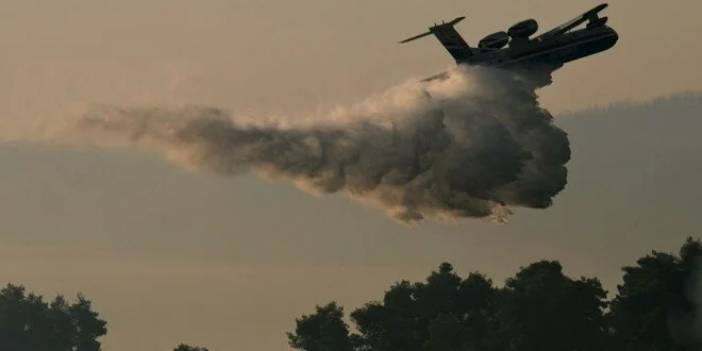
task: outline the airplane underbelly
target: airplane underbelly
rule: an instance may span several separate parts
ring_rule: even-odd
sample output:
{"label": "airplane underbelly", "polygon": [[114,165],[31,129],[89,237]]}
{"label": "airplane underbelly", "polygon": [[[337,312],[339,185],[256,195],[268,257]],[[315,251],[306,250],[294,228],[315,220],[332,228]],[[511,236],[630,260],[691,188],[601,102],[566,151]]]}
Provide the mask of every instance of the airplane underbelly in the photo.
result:
{"label": "airplane underbelly", "polygon": [[606,50],[614,46],[618,40],[618,35],[614,30],[608,29],[607,31],[598,35],[564,42],[559,45],[555,45],[541,50],[535,50],[530,53],[519,54],[513,57],[505,63],[505,66],[524,66],[541,65],[545,64],[549,65],[560,66],[565,63],[598,53]]}
{"label": "airplane underbelly", "polygon": [[618,40],[616,33],[611,34],[600,38],[596,40],[592,40],[565,47],[559,50],[554,51],[554,56],[563,62],[569,62],[604,51],[614,46]]}

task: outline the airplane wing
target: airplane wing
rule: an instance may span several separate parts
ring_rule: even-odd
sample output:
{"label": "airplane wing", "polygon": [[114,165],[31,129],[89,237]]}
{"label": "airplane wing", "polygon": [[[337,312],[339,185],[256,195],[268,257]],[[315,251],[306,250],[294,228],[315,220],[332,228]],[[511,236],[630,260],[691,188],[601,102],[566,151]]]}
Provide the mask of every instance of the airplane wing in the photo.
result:
{"label": "airplane wing", "polygon": [[608,4],[605,3],[600,5],[569,21],[551,30],[540,35],[535,39],[543,39],[562,34],[567,32],[577,27],[583,23],[593,18],[596,18],[597,14],[607,8]]}

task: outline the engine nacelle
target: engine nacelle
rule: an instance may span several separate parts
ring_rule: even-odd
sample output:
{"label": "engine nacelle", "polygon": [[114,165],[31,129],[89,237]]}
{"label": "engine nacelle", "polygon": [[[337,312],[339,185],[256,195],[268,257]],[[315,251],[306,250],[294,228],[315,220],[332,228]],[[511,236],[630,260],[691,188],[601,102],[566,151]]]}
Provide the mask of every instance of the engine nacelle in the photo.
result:
{"label": "engine nacelle", "polygon": [[508,33],[510,37],[515,38],[527,38],[532,35],[538,31],[538,25],[537,21],[533,19],[528,19],[530,20],[523,21],[516,24],[509,28]]}
{"label": "engine nacelle", "polygon": [[505,46],[510,40],[510,36],[506,32],[502,31],[503,32],[497,32],[487,36],[480,41],[478,45],[481,48],[499,49]]}

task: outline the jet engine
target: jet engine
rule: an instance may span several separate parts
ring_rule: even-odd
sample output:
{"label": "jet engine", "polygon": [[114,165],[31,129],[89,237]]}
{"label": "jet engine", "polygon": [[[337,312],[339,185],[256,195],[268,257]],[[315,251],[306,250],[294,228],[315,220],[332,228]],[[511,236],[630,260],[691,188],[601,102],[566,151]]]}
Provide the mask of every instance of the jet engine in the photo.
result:
{"label": "jet engine", "polygon": [[478,44],[479,48],[498,49],[502,48],[509,42],[510,36],[506,32],[502,31],[503,32],[497,32],[487,36],[481,40]]}
{"label": "jet engine", "polygon": [[537,21],[533,19],[529,19],[518,23],[509,28],[508,33],[510,37],[515,38],[527,38],[538,31],[538,25]]}

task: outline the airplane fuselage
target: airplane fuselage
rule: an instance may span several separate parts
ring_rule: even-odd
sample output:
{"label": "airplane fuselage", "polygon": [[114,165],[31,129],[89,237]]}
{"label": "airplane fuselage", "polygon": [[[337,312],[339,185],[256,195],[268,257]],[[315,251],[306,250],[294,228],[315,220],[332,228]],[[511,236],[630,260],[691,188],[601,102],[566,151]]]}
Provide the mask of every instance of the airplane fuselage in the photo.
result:
{"label": "airplane fuselage", "polygon": [[503,49],[493,50],[478,49],[478,53],[463,60],[457,60],[458,64],[481,65],[505,68],[522,67],[526,68],[535,66],[550,67],[554,70],[569,62],[604,51],[614,46],[618,40],[618,33],[609,26],[604,25],[599,27],[574,31],[549,38],[541,38],[518,40],[512,41],[509,46]]}
{"label": "airplane fuselage", "polygon": [[[532,18],[515,24],[506,31],[494,33],[483,38],[476,47],[471,47],[453,27],[466,17],[459,17],[451,21],[434,25],[426,32],[401,41],[400,43],[407,43],[433,34],[459,65],[474,65],[495,67],[521,71],[534,72],[534,76],[543,78],[542,84],[550,82],[550,73],[568,63],[612,48],[617,42],[619,38],[617,31],[606,25],[608,17],[599,17],[599,13],[607,8],[608,4],[601,4],[564,24],[537,36],[531,37],[538,32],[538,22]],[[441,74],[427,79],[442,78]],[[576,29],[583,24],[587,24],[581,29]]]}

